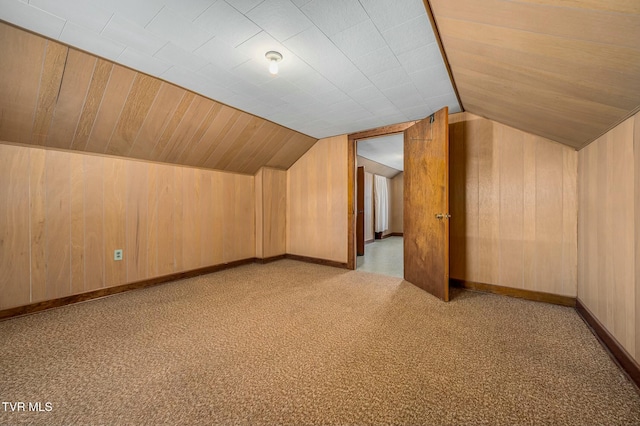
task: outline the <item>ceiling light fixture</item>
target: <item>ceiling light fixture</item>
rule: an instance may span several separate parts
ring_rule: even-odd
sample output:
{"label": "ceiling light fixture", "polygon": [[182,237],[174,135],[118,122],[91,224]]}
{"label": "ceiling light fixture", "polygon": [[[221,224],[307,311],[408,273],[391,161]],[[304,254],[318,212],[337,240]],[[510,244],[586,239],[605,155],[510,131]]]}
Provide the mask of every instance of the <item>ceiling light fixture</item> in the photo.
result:
{"label": "ceiling light fixture", "polygon": [[269,62],[269,72],[275,76],[278,72],[278,62],[282,60],[283,58],[282,54],[276,51],[268,51],[265,55],[265,56]]}

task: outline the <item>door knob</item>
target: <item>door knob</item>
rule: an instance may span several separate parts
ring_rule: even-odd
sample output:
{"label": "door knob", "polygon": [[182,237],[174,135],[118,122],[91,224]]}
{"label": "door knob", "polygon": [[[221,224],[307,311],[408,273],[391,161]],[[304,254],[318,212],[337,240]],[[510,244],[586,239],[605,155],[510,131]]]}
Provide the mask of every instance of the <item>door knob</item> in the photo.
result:
{"label": "door knob", "polygon": [[434,216],[438,219],[443,219],[444,217],[444,215],[442,214],[437,214]]}

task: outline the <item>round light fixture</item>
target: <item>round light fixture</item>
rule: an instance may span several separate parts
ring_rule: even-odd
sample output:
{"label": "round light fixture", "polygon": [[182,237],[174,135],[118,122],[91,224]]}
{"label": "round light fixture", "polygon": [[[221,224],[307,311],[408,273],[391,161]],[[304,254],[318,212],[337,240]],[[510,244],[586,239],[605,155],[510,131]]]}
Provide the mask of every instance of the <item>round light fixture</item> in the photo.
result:
{"label": "round light fixture", "polygon": [[282,60],[283,58],[282,54],[276,51],[268,51],[265,55],[266,58],[269,62],[269,72],[274,75],[278,73],[278,62]]}

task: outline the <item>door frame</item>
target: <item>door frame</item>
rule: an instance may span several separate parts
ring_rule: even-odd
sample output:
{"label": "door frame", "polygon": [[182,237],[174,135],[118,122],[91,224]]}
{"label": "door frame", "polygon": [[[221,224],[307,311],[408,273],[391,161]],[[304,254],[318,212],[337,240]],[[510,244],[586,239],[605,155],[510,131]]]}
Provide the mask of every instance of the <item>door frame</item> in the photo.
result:
{"label": "door frame", "polygon": [[348,198],[348,228],[347,237],[348,251],[347,268],[351,270],[356,270],[356,200],[355,196],[356,190],[356,146],[357,140],[362,139],[370,138],[404,132],[404,130],[414,125],[420,120],[385,126],[350,134],[348,136],[348,186],[347,190]]}

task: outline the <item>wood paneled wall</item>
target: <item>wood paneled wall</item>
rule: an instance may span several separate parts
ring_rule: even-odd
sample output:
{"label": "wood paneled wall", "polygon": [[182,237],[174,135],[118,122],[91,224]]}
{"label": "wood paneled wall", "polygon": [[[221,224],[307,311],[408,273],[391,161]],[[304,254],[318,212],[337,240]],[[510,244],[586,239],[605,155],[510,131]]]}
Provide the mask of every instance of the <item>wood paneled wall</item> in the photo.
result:
{"label": "wood paneled wall", "polygon": [[281,255],[286,253],[286,217],[287,173],[283,170],[268,168],[263,168],[255,175],[256,219],[256,258],[267,258]]}
{"label": "wood paneled wall", "polygon": [[579,152],[579,179],[578,264],[578,296],[580,300],[636,361],[640,362],[640,113],[624,122]]}
{"label": "wood paneled wall", "polygon": [[[250,176],[107,157],[0,144],[0,279],[0,309],[4,309],[188,270],[254,257],[255,253],[254,208],[254,177]],[[124,258],[121,262],[112,260],[116,249],[124,249]]]}
{"label": "wood paneled wall", "polygon": [[404,187],[403,174],[402,172],[390,180],[391,211],[390,216],[390,229],[392,233],[403,233],[403,221]]}
{"label": "wood paneled wall", "polygon": [[577,151],[560,144],[468,113],[450,115],[450,212],[452,216],[450,232],[450,276],[457,279],[575,297],[577,293]]}
{"label": "wood paneled wall", "polygon": [[314,143],[316,139],[209,99],[171,84],[0,22],[0,140],[11,142],[104,154],[250,174],[254,174],[263,166],[287,169]]}
{"label": "wood paneled wall", "polygon": [[343,263],[347,263],[348,227],[347,211],[348,205],[348,137],[343,135],[320,140],[295,163],[287,172],[287,253]]}

